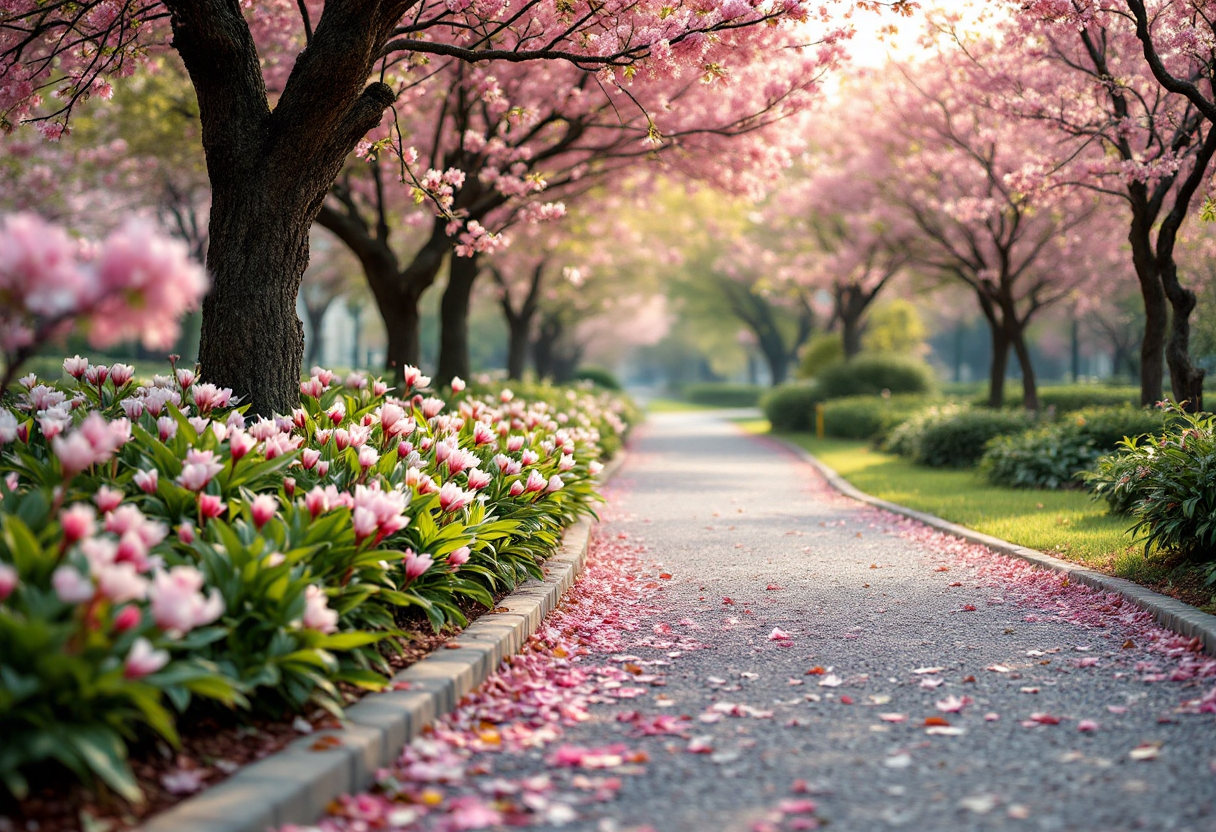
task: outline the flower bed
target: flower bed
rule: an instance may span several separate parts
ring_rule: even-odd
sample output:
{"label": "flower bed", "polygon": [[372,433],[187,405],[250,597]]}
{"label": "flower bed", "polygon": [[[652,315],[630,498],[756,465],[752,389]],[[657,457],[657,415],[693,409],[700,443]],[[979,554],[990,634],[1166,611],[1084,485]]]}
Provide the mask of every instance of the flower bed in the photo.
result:
{"label": "flower bed", "polygon": [[616,447],[631,413],[608,396],[553,389],[534,401],[502,390],[492,397],[456,385],[442,398],[425,392],[430,381],[411,368],[399,399],[380,382],[356,374],[342,380],[319,368],[301,386],[301,407],[287,415],[248,419],[226,390],[201,382],[185,367],[141,387],[125,365],[97,366],[77,357],[63,362],[70,381],[49,385],[27,375],[16,398],[0,411],[0,733],[0,782],[17,799],[64,771],[136,803],[142,792],[127,762],[129,748],[155,738],[175,747],[182,716],[203,717],[233,709],[272,719],[323,707],[337,715],[356,689],[382,689],[409,622],[426,619],[434,629],[466,622],[462,607],[491,605],[493,596],[540,572],[540,563],[556,547],[564,527],[590,510],[603,446]]}

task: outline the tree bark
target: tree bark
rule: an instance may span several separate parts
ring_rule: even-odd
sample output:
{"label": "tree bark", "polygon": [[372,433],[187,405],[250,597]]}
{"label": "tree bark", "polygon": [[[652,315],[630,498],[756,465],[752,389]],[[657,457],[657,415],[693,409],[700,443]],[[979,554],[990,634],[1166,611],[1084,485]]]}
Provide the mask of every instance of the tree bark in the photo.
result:
{"label": "tree bark", "polygon": [[1133,263],[1140,289],[1145,313],[1144,331],[1140,349],[1140,402],[1142,406],[1152,406],[1163,398],[1165,359],[1165,346],[1169,322],[1168,303],[1151,243],[1152,225],[1150,220],[1133,200],[1133,219],[1128,237],[1132,253]]}
{"label": "tree bark", "polygon": [[1176,267],[1172,261],[1163,271],[1162,280],[1172,311],[1169,336],[1166,348],[1166,358],[1170,371],[1172,391],[1176,400],[1186,411],[1193,413],[1203,411],[1203,383],[1206,371],[1194,365],[1189,352],[1190,316],[1196,305],[1196,296],[1193,292],[1181,286],[1177,278]]}
{"label": "tree bark", "polygon": [[1008,340],[1012,345],[1022,371],[1023,385],[1023,407],[1027,410],[1036,412],[1039,408],[1039,402],[1037,394],[1037,383],[1029,349],[1025,339],[1025,325],[1018,322],[1010,315],[1007,319],[1010,330]]}
{"label": "tree bark", "polygon": [[304,308],[312,336],[306,340],[305,366],[311,367],[318,365],[323,345],[322,322],[328,309],[331,304],[327,303],[323,307],[315,306],[305,303]]}
{"label": "tree bark", "polygon": [[770,372],[771,385],[776,386],[783,383],[787,380],[790,360],[789,354],[785,344],[770,338],[761,338],[759,344],[761,353],[764,357]]}
{"label": "tree bark", "polygon": [[507,361],[507,374],[509,379],[518,381],[522,379],[525,372],[530,343],[530,321],[508,318],[509,335]]}
{"label": "tree bark", "polygon": [[436,382],[438,386],[446,386],[456,377],[467,378],[471,375],[470,359],[469,318],[472,290],[481,268],[478,253],[465,257],[451,256],[448,283],[441,301],[441,321],[440,344]]}

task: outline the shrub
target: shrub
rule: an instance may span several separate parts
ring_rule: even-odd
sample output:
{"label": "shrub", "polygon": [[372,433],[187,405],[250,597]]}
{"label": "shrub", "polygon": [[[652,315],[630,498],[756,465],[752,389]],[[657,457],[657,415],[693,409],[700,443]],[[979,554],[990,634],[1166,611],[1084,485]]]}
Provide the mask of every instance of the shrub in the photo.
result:
{"label": "shrub", "polygon": [[[1096,384],[1071,384],[1039,387],[1037,391],[1041,409],[1049,409],[1058,414],[1099,407],[1139,407],[1140,391],[1138,387],[1128,386],[1108,386]],[[1011,392],[1007,389],[1006,401],[1012,406],[1020,406],[1020,386]],[[987,400],[986,392],[973,394],[972,403],[981,407]]]}
{"label": "shrub", "polygon": [[823,403],[825,435],[836,438],[884,441],[893,429],[924,408],[926,403],[923,396],[911,394],[896,396],[857,396],[831,400]]}
{"label": "shrub", "polygon": [[923,362],[896,356],[863,354],[849,361],[830,366],[818,375],[817,382],[824,400],[861,395],[878,395],[886,391],[892,394],[917,393],[923,394],[932,391],[934,384],[934,373],[931,367]]}
{"label": "shrub", "polygon": [[791,383],[781,385],[771,390],[764,398],[762,408],[774,431],[807,431],[813,428],[814,420],[814,406],[822,401],[816,385],[804,383]]}
{"label": "shrub", "polygon": [[27,377],[11,409],[0,408],[0,743],[0,785],[19,797],[28,790],[28,769],[55,761],[83,780],[98,779],[127,800],[139,796],[125,760],[127,745],[156,735],[173,745],[176,721],[199,697],[280,714],[320,706],[339,714],[346,698],[338,683],[373,689],[384,686],[403,613],[414,612],[436,627],[465,623],[461,602],[490,605],[494,594],[543,573],[539,564],[557,545],[563,526],[590,510],[601,443],[626,425],[604,394],[547,388],[546,401],[526,400],[502,388],[492,399],[453,389],[449,403],[420,391],[429,381],[407,367],[407,399],[390,398],[385,384],[355,373],[342,380],[319,368],[301,385],[302,405],[289,415],[248,422],[227,391],[200,382],[185,368],[138,387],[127,365],[98,366],[76,357],[63,363],[72,380],[52,387]]}
{"label": "shrub", "polygon": [[575,374],[575,380],[580,381],[587,381],[602,389],[612,391],[622,391],[622,385],[613,373],[606,369],[598,367],[582,367]]}
{"label": "shrub", "polygon": [[803,349],[797,372],[798,377],[804,379],[813,379],[829,367],[844,361],[845,356],[842,338],[839,333],[825,333],[812,338]]}
{"label": "shrub", "polygon": [[1123,407],[1115,408],[1093,408],[1064,415],[1056,423],[1013,436],[998,437],[992,441],[981,463],[981,469],[991,483],[1013,487],[1044,488],[1053,489],[1079,485],[1076,475],[1092,468],[1100,456],[1114,451],[1122,439],[1161,430],[1165,422],[1162,412]]}
{"label": "shrub", "polygon": [[722,407],[753,407],[758,404],[765,389],[758,385],[714,382],[689,384],[682,389],[683,398],[691,403]]}
{"label": "shrub", "polygon": [[989,410],[956,405],[946,405],[929,409],[909,419],[893,431],[884,448],[921,464],[936,467],[966,468],[976,465],[984,454],[987,443],[997,436],[1020,433],[1030,425],[1033,417],[1021,411]]}
{"label": "shrub", "polygon": [[1146,552],[1151,549],[1174,550],[1209,562],[1208,583],[1216,583],[1216,416],[1187,414],[1172,405],[1167,408],[1174,422],[1163,434],[1128,439],[1122,442],[1118,451],[1100,460],[1096,471],[1084,477],[1096,496],[1106,500],[1114,512],[1129,514],[1136,520],[1131,533],[1144,540]]}

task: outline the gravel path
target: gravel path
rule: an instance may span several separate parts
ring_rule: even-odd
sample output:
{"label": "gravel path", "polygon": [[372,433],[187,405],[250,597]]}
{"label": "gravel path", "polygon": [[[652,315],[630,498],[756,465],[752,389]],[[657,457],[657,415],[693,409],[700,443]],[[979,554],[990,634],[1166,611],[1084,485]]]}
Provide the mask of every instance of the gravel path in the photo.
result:
{"label": "gravel path", "polygon": [[1216,666],[1135,612],[1089,590],[835,495],[809,467],[765,439],[746,436],[711,414],[655,415],[636,440],[616,490],[607,537],[617,545],[643,543],[654,569],[638,578],[653,607],[621,641],[584,660],[622,668],[646,690],[631,698],[592,696],[587,720],[561,728],[561,744],[586,751],[624,742],[626,760],[554,756],[553,749],[491,754],[493,776],[514,782],[572,767],[617,776],[599,802],[581,805],[567,830],[687,832],[807,829],[826,822],[838,830],[1216,830],[1216,704],[1211,695]]}

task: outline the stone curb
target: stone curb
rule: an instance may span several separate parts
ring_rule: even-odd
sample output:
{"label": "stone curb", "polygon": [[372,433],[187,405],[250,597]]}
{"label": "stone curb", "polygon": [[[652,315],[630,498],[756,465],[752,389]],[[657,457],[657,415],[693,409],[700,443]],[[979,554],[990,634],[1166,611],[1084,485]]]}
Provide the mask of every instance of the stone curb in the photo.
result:
{"label": "stone curb", "polygon": [[[516,654],[584,569],[593,522],[585,518],[565,531],[561,549],[544,563],[544,581],[530,580],[473,623],[451,642],[394,676],[393,683],[409,683],[409,689],[369,694],[347,709],[343,728],[322,730],[300,737],[281,750],[236,771],[231,777],[152,817],[138,828],[139,832],[260,832],[286,824],[312,825],[334,799],[365,788],[372,782],[376,771],[393,763],[403,747],[489,677],[506,657]],[[599,485],[606,484],[625,461],[623,450],[600,472]],[[320,740],[324,750],[315,749]]]}
{"label": "stone curb", "polygon": [[1178,600],[1155,592],[1125,579],[1106,575],[1053,556],[981,533],[930,514],[912,509],[866,494],[845,480],[842,476],[801,447],[775,436],[769,437],[792,451],[819,471],[835,489],[847,496],[893,513],[908,517],[926,525],[1000,553],[1026,561],[1036,567],[1062,573],[1071,580],[1105,592],[1115,593],[1139,607],[1151,613],[1160,625],[1189,638],[1198,638],[1208,654],[1216,655],[1216,617]]}

